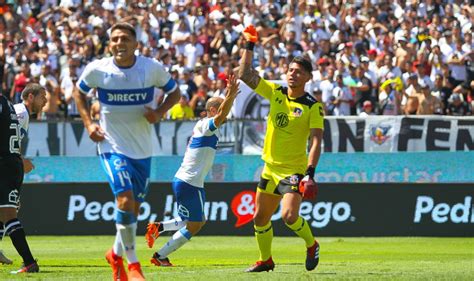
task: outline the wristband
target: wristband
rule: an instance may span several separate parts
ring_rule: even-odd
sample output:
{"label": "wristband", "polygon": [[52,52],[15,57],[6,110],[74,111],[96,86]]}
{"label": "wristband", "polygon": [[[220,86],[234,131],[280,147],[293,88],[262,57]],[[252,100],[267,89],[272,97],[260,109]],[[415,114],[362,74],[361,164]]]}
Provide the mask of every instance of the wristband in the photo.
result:
{"label": "wristband", "polygon": [[309,178],[314,179],[315,169],[316,168],[312,166],[308,166],[306,171],[305,175],[309,176]]}
{"label": "wristband", "polygon": [[247,41],[245,45],[245,49],[252,51],[253,51],[255,44],[254,42]]}

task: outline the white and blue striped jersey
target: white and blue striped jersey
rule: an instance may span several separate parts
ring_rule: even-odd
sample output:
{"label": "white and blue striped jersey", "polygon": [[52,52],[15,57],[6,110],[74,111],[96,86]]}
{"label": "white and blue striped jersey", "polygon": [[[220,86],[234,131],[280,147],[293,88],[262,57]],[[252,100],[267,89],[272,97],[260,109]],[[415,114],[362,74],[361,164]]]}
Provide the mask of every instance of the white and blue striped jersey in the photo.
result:
{"label": "white and blue striped jersey", "polygon": [[96,88],[101,110],[100,115],[100,125],[105,132],[105,140],[99,143],[99,153],[115,152],[134,159],[142,159],[152,156],[152,127],[143,115],[145,111],[145,105],[156,109],[155,87],[161,88],[166,94],[176,90],[177,84],[158,61],[141,56],[136,56],[135,64],[128,68],[122,68],[116,65],[112,57],[97,60],[88,64],[77,82],[77,86],[82,94],[87,94],[91,88]]}
{"label": "white and blue striped jersey", "polygon": [[175,176],[177,178],[195,187],[203,188],[205,178],[212,166],[214,161],[218,140],[218,131],[213,118],[203,118],[197,122],[193,130],[193,134],[190,140],[181,165]]}

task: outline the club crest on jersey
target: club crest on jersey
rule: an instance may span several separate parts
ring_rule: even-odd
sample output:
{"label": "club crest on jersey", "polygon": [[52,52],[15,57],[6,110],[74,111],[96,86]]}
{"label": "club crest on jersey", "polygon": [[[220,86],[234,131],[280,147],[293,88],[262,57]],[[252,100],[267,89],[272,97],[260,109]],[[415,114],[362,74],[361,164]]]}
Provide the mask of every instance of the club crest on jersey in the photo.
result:
{"label": "club crest on jersey", "polygon": [[301,108],[296,107],[293,112],[293,116],[296,117],[300,117],[302,115],[303,111]]}

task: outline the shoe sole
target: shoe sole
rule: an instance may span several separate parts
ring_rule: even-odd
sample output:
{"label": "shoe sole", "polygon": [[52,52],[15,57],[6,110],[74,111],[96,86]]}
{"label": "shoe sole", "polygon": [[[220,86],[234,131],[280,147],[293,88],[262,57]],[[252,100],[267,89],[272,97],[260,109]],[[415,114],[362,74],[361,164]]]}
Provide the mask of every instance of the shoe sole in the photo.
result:
{"label": "shoe sole", "polygon": [[151,259],[150,262],[154,265],[158,267],[173,267],[172,263],[171,265],[170,263],[169,265],[163,264],[159,262],[154,259]]}

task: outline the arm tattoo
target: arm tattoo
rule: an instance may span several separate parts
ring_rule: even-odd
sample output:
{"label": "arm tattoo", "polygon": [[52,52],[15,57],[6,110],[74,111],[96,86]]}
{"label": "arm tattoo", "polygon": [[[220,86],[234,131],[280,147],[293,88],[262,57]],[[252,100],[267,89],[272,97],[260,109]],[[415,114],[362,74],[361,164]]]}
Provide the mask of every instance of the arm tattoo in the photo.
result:
{"label": "arm tattoo", "polygon": [[239,72],[239,76],[241,80],[247,84],[250,88],[255,89],[258,85],[260,81],[260,78],[258,72],[254,69],[252,68],[251,64],[243,63],[240,65]]}

